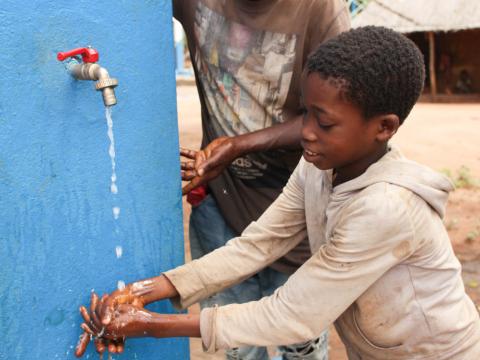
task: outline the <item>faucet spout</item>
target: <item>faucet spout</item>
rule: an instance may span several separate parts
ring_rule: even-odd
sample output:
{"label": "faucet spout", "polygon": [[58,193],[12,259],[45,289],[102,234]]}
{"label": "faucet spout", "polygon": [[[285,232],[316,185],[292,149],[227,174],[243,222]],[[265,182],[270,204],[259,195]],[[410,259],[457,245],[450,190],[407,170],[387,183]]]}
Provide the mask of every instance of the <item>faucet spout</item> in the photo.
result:
{"label": "faucet spout", "polygon": [[118,80],[110,77],[107,70],[96,63],[78,63],[70,67],[70,71],[73,77],[79,80],[89,80],[96,81],[95,87],[97,91],[102,91],[102,95],[105,106],[114,106],[117,102],[115,94],[114,89],[118,84]]}
{"label": "faucet spout", "polygon": [[[102,92],[103,99],[105,106],[114,106],[117,102],[114,89],[118,84],[118,80],[110,77],[107,70],[98,64],[99,55],[97,51],[91,47],[83,47],[64,52],[59,52],[57,55],[57,59],[62,62],[68,58],[72,58],[71,62],[67,64],[67,67],[73,77],[79,80],[89,80],[96,81],[95,89]],[[81,56],[83,62],[79,62],[79,57]]]}

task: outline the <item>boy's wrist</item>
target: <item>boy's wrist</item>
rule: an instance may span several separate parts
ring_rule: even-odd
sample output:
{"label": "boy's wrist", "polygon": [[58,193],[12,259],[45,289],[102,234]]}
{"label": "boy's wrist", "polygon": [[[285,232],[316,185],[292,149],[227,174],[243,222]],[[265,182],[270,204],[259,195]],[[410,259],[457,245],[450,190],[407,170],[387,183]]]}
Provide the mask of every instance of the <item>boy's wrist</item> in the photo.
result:
{"label": "boy's wrist", "polygon": [[160,276],[142,281],[143,282],[133,283],[131,287],[135,287],[136,284],[140,284],[151,283],[152,287],[151,290],[141,295],[141,299],[145,305],[156,301],[174,297],[179,295],[178,294],[177,290],[166,276],[162,274]]}
{"label": "boy's wrist", "polygon": [[160,335],[165,333],[164,329],[164,325],[161,320],[162,314],[152,313],[152,320],[145,324],[145,328],[144,335],[142,336],[159,338],[165,336]]}
{"label": "boy's wrist", "polygon": [[152,320],[146,323],[144,327],[144,336],[160,338],[171,337],[200,337],[200,320],[199,315],[181,314],[164,314],[152,313]]}

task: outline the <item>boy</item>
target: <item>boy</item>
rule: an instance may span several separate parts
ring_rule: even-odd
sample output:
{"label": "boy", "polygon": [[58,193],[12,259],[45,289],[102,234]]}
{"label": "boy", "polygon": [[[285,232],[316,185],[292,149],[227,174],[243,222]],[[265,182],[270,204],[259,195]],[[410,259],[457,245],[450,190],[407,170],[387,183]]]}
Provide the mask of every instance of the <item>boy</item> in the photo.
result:
{"label": "boy", "polygon": [[[103,337],[109,339],[136,336],[201,336],[208,352],[248,344],[261,345],[298,342],[315,337],[334,322],[347,350],[349,359],[480,359],[480,319],[472,302],[465,293],[460,273],[460,264],[454,255],[442,219],[448,194],[453,186],[444,176],[404,158],[399,151],[388,143],[408,114],[421,93],[424,80],[423,56],[410,40],[388,29],[376,27],[366,27],[347,32],[321,45],[308,61],[302,88],[305,111],[302,133],[303,157],[281,195],[261,217],[227,245],[199,259],[155,278],[135,283],[104,298],[99,306],[93,306],[93,315],[101,320],[91,321],[84,307],[85,328],[94,333],[104,326]],[[180,307],[185,307],[251,275],[294,247],[308,233],[313,256],[273,295],[254,302],[204,309],[200,315],[166,315],[151,313],[142,307],[150,302],[169,297]],[[78,352],[85,347],[86,339]]]}

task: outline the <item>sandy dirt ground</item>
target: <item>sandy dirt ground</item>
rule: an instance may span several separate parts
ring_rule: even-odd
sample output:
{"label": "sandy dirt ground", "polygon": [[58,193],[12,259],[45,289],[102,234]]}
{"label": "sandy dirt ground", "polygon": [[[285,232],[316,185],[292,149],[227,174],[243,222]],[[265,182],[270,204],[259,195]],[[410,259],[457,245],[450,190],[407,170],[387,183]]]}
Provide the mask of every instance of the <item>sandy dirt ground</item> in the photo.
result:
{"label": "sandy dirt ground", "polygon": [[[416,106],[395,137],[394,143],[400,146],[404,154],[413,160],[423,163],[437,170],[449,172],[459,186],[450,196],[445,223],[451,237],[453,247],[463,266],[463,275],[467,291],[479,308],[480,304],[480,189],[474,183],[480,179],[480,104],[422,104]],[[177,86],[177,93],[180,140],[181,146],[198,150],[201,140],[201,122],[200,107],[195,86]],[[330,342],[330,360],[347,360],[343,346],[332,326]],[[200,340],[191,340],[191,360],[213,359],[217,360],[224,359],[223,353],[208,355],[203,353]],[[188,219],[191,209],[184,201],[184,221],[186,260],[189,261],[190,257],[188,238]],[[198,305],[190,308],[190,312],[198,312]]]}

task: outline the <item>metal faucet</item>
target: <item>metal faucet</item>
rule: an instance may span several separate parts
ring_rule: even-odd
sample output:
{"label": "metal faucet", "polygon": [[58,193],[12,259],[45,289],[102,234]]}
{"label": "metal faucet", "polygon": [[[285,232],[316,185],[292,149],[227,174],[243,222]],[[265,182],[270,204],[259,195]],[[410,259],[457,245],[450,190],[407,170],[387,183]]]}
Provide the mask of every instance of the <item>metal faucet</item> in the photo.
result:
{"label": "metal faucet", "polygon": [[[95,85],[95,89],[102,92],[103,99],[105,106],[114,106],[117,102],[115,95],[114,89],[118,84],[118,80],[110,77],[107,70],[96,63],[99,59],[99,55],[97,51],[90,47],[79,48],[64,52],[58,52],[57,57],[58,61],[63,61],[68,58],[73,58],[78,61],[72,62],[68,65],[68,69],[73,77],[79,80],[89,80],[96,81]],[[80,61],[79,55],[82,57]]]}

